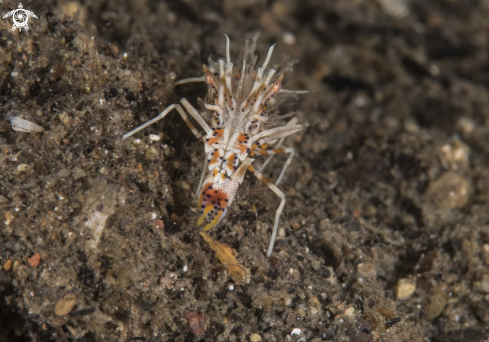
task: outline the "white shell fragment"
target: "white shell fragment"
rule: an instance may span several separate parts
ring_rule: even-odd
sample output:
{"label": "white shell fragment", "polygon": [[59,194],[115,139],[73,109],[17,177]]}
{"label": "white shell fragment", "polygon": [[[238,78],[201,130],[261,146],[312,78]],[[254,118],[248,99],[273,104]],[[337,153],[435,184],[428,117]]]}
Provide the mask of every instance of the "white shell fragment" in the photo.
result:
{"label": "white shell fragment", "polygon": [[10,120],[11,125],[13,130],[17,131],[30,133],[33,132],[40,132],[44,131],[44,128],[34,123],[24,119],[22,119],[18,117],[12,117]]}
{"label": "white shell fragment", "polygon": [[297,328],[294,328],[291,333],[290,335],[292,336],[296,335],[300,336],[301,334],[301,329]]}
{"label": "white shell fragment", "polygon": [[150,134],[149,137],[150,140],[153,141],[158,141],[162,138],[159,135],[155,134]]}

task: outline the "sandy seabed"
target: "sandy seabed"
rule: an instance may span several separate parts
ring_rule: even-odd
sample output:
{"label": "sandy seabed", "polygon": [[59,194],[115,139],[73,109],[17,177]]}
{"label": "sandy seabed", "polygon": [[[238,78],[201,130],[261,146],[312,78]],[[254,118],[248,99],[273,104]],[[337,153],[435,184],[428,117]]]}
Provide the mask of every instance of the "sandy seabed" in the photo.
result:
{"label": "sandy seabed", "polygon": [[[104,1],[61,2],[49,1],[23,3],[39,19],[29,18],[29,32],[12,31],[12,19],[0,20],[0,341],[312,341],[427,341],[440,342],[485,341],[489,336],[489,7],[488,1],[396,0],[316,0]],[[212,238],[235,249],[238,261],[250,272],[250,283],[238,286],[199,234],[194,196],[204,157],[202,142],[196,139],[176,112],[124,142],[120,137],[184,97],[199,109],[198,98],[206,97],[206,84],[173,85],[174,80],[203,75],[202,64],[223,55],[224,33],[231,38],[231,57],[237,61],[247,36],[260,30],[257,51],[261,64],[270,45],[277,43],[270,65],[299,60],[285,76],[284,88],[310,91],[280,104],[280,113],[294,113],[305,129],[284,142],[297,152],[280,186],[287,196],[278,239],[271,259],[265,256],[279,199],[253,176],[247,175],[223,224],[208,232]],[[17,116],[43,127],[42,133],[13,131],[10,121]],[[275,157],[265,174],[277,178],[286,157]],[[15,1],[0,2],[1,17],[18,6]]]}

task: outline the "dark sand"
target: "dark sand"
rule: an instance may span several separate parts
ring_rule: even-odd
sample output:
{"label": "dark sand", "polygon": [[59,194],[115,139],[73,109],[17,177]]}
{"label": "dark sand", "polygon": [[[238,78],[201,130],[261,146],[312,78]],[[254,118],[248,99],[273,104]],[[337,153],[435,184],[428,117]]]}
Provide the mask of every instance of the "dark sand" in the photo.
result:
{"label": "dark sand", "polygon": [[[29,32],[11,32],[11,20],[0,20],[0,266],[0,341],[278,341],[425,341],[442,342],[483,341],[488,338],[489,304],[489,1],[435,0],[319,0],[101,1],[85,0],[75,18],[68,17],[71,4],[52,1],[25,1],[24,6],[39,16],[29,20]],[[203,83],[172,87],[173,80],[202,75],[202,64],[223,52],[224,33],[230,35],[233,60],[237,61],[247,35],[261,30],[257,51],[262,63],[270,44],[277,44],[271,64],[299,58],[292,72],[286,73],[284,87],[311,91],[281,104],[281,113],[295,112],[305,130],[285,141],[297,153],[281,185],[288,198],[279,226],[285,230],[269,260],[266,253],[278,197],[248,174],[223,224],[209,232],[212,238],[237,250],[239,261],[252,272],[250,284],[237,286],[201,236],[196,225],[198,214],[193,195],[202,168],[203,148],[176,112],[125,142],[120,136],[184,97],[196,106],[207,90]],[[16,115],[44,127],[43,133],[14,132],[8,119]],[[265,174],[276,179],[286,157],[275,158]],[[1,16],[18,6],[17,2],[5,0],[0,4]],[[37,266],[32,256],[38,252],[42,259]],[[159,135],[160,141],[151,140],[150,134]]]}

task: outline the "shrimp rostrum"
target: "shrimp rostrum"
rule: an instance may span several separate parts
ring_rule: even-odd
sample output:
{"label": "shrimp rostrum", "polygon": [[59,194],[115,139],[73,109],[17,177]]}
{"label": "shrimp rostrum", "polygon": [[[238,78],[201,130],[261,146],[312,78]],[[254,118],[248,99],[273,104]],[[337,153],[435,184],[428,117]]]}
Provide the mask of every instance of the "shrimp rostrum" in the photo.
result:
{"label": "shrimp rostrum", "polygon": [[[270,188],[281,200],[276,212],[272,235],[266,257],[271,255],[278,228],[279,220],[285,204],[285,195],[277,186],[282,179],[286,169],[294,154],[293,148],[280,148],[284,138],[302,130],[302,126],[297,124],[294,117],[285,124],[277,114],[274,96],[279,94],[290,95],[304,92],[280,89],[286,67],[279,71],[273,68],[267,68],[274,46],[270,47],[266,60],[261,67],[256,65],[257,57],[254,53],[258,34],[246,41],[243,60],[234,71],[229,52],[229,40],[226,35],[226,59],[222,59],[203,67],[206,76],[177,81],[175,85],[192,82],[205,81],[209,87],[209,93],[204,102],[206,110],[201,114],[184,98],[177,104],[171,105],[155,118],[123,136],[123,140],[166,116],[171,110],[176,109],[196,137],[204,142],[206,157],[203,171],[196,194],[200,215],[197,222],[199,226],[206,222],[203,230],[208,230],[219,224],[225,216],[247,171],[249,171]],[[271,157],[277,154],[285,154],[289,155],[280,175],[275,183],[266,178],[261,172]],[[269,156],[260,170],[254,169],[253,162],[258,156]],[[205,135],[198,131],[182,107],[182,105],[205,132]],[[203,116],[206,112],[211,114],[207,121]]]}

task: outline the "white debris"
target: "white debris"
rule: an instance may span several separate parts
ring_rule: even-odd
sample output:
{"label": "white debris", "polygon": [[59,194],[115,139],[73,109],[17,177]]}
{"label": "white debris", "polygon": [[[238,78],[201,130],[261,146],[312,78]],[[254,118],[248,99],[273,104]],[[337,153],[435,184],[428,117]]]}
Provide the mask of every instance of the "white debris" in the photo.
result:
{"label": "white debris", "polygon": [[355,103],[358,107],[362,107],[364,106],[366,102],[364,98],[359,96],[359,97],[356,98],[354,102],[355,102]]}
{"label": "white debris", "polygon": [[158,141],[162,138],[159,135],[155,134],[150,134],[149,137],[150,140],[153,141]]}
{"label": "white debris", "polygon": [[297,328],[294,328],[291,333],[290,335],[292,336],[296,335],[300,336],[301,334],[301,329]]}
{"label": "white debris", "polygon": [[282,227],[283,228],[279,228],[278,232],[278,236],[282,238],[284,238],[286,235],[285,229]]}
{"label": "white debris", "polygon": [[187,272],[188,268],[188,266],[186,265],[184,265],[183,270],[183,272]]}
{"label": "white debris", "polygon": [[390,15],[394,17],[399,19],[405,17],[409,14],[409,9],[408,4],[406,0],[377,0],[384,11],[385,12]]}
{"label": "white debris", "polygon": [[[85,193],[86,203],[83,209],[83,213],[81,217],[85,222],[84,227],[88,228],[83,230],[83,233],[89,236],[86,242],[88,248],[92,249],[96,249],[100,240],[108,218],[115,213],[115,208],[118,203],[121,203],[124,198],[123,192],[118,193],[115,187],[109,186],[103,181],[95,181],[90,189]],[[80,230],[80,236],[82,233]]]}
{"label": "white debris", "polygon": [[293,34],[289,32],[285,32],[283,35],[283,41],[288,45],[293,45],[297,42],[297,38]]}
{"label": "white debris", "polygon": [[19,164],[16,169],[17,173],[21,173],[27,171],[29,168],[30,167],[26,164]]}
{"label": "white debris", "polygon": [[10,120],[11,125],[13,130],[23,132],[40,132],[44,131],[44,128],[34,123],[24,119],[22,119],[18,117],[12,117]]}
{"label": "white debris", "polygon": [[153,220],[156,219],[157,215],[156,213],[152,213],[151,215],[151,219]]}
{"label": "white debris", "polygon": [[[95,250],[101,237],[103,229],[104,229],[106,221],[109,215],[107,212],[107,214],[102,212],[94,211],[85,224],[89,228],[91,229],[94,239],[89,241],[88,245]],[[112,213],[112,211],[109,212]]]}

